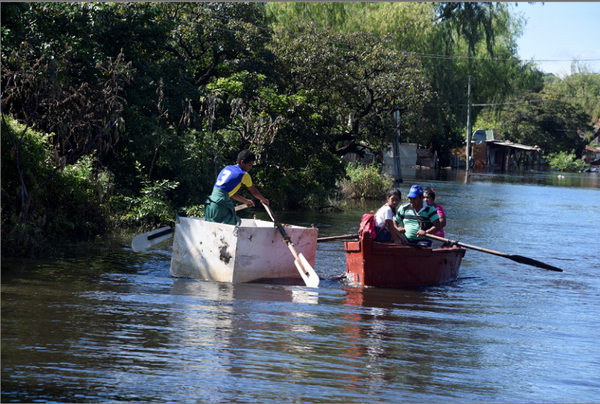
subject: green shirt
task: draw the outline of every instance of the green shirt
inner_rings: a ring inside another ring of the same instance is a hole
[[[406,230],[405,236],[411,241],[418,240],[429,240],[425,237],[417,237],[417,233],[420,229],[419,222],[425,224],[426,228],[430,228],[435,220],[439,220],[439,216],[435,208],[423,202],[424,208],[418,213],[411,207],[410,203],[406,203],[399,207],[396,215],[394,219]]]

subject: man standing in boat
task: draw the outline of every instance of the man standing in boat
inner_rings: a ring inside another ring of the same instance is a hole
[[[237,165],[230,165],[225,167],[219,174],[217,178],[212,192],[205,204],[205,221],[235,225],[240,224],[241,220],[237,216],[231,198],[250,206],[255,206],[252,200],[245,198],[237,193],[243,183],[246,186],[252,195],[264,204],[269,204],[269,200],[263,197],[261,193],[253,186],[251,177],[248,172],[252,169],[255,161],[255,155],[249,150],[243,150],[238,154],[237,161]]]
[[[433,235],[442,229],[437,210],[432,206],[428,205],[423,196],[423,188],[418,185],[413,185],[408,195],[409,201],[398,208],[395,218],[395,225],[400,233],[405,234],[409,241],[414,244],[431,247],[433,241],[425,237],[426,234]]]

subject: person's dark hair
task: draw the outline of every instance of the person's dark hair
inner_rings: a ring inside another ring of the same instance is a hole
[[[428,187],[426,189],[425,187],[424,194],[427,194],[431,196],[434,201],[436,197],[435,198],[435,194],[433,190],[434,189],[432,189]]]
[[[246,163],[253,161],[255,161],[255,155],[251,151],[246,149],[240,152],[237,157],[237,164],[239,164],[243,162]]]
[[[401,199],[402,198],[400,189],[396,188],[393,188],[389,190],[387,194],[387,199],[395,195],[399,197]],[[396,208],[392,208],[393,213],[395,216],[397,208],[396,210]]]
[[[401,193],[400,189],[396,188],[393,188],[389,190],[387,194],[387,198],[389,198],[392,196],[397,195],[401,200]]]

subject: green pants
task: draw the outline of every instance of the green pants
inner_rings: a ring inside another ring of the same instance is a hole
[[[241,224],[241,219],[237,216],[232,202],[227,192],[215,187],[214,187],[211,195],[210,195],[205,203],[205,220],[209,222],[224,223],[224,224],[237,225]]]

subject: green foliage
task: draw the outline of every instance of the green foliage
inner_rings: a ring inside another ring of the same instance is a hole
[[[585,146],[584,140],[579,136],[579,131],[587,132],[590,128],[589,117],[578,105],[570,103],[566,100],[544,92],[528,94],[524,101],[514,101],[513,105],[502,112],[501,117],[501,126],[497,128],[504,139],[531,146],[538,145],[544,153],[557,153],[562,151],[574,149],[576,153],[580,154]]]
[[[108,191],[111,187],[110,178],[106,172],[93,173],[94,159],[89,156],[53,176],[49,183],[35,194],[33,201],[35,208],[25,221],[23,213],[22,185],[16,166],[16,150],[9,136],[23,135],[23,141],[19,150],[23,183],[30,189],[34,189],[50,176],[55,157],[47,142],[49,136],[30,129],[23,133],[25,127],[9,117],[3,116],[2,132],[2,254],[31,256],[50,253],[52,241],[75,239],[88,239],[106,230],[108,226],[105,202]]]
[[[136,169],[138,173],[138,177],[142,185],[140,196],[136,197],[124,197],[124,199],[129,205],[128,211],[122,219],[124,222],[132,224],[148,223],[167,223],[174,220],[174,209],[167,195],[169,191],[178,187],[179,183],[174,181],[163,180],[157,181],[151,181],[143,171],[143,168],[139,162],[136,162]]]
[[[578,172],[586,168],[587,164],[585,158],[577,159],[574,151],[569,152],[562,151],[557,153],[550,153],[547,158],[548,161],[551,168],[555,168],[559,171],[565,171]]]
[[[43,174],[49,172],[52,162],[52,149],[48,146],[47,140],[50,135],[41,133],[28,128],[24,134],[25,125],[19,123],[14,119],[3,114],[1,136],[2,140],[1,149],[2,179],[2,189],[17,191],[21,185],[16,165],[17,151],[19,152],[20,163],[23,179],[26,183],[36,186]],[[18,197],[16,193],[9,198],[5,198],[3,193],[2,203],[3,211],[7,210],[6,209],[5,201],[13,206],[13,199]],[[23,138],[23,142],[20,149],[17,150],[16,143],[21,135]]]
[[[509,97],[524,90],[540,90],[542,85],[542,75],[533,65],[512,60],[518,58],[517,38],[521,35],[525,20],[507,4],[495,3],[343,3],[284,3],[267,3],[267,13],[277,33],[286,29],[291,33],[286,36],[286,40],[301,32],[301,23],[310,23],[320,32],[330,31],[347,35],[360,31],[367,31],[382,37],[388,33],[392,38],[387,45],[404,54],[414,53],[422,62],[421,74],[425,76],[431,88],[431,99],[426,100],[426,107],[419,116],[407,119],[400,125],[402,141],[418,143],[437,151],[443,161],[447,158],[451,150],[462,143],[467,121],[467,84],[470,75],[472,79],[472,103],[501,103]],[[471,121],[477,119],[480,109],[475,107],[471,111]],[[340,52],[346,47],[332,35],[329,42],[339,42]],[[322,71],[314,77],[329,77],[330,71]],[[311,60],[307,55],[303,61],[297,60],[297,65],[305,64],[304,60]]]
[[[347,178],[340,183],[342,197],[348,199],[383,199],[394,181],[386,174],[382,174],[380,168],[377,164],[365,165],[357,163],[351,163],[346,167]]]
[[[204,217],[205,211],[205,205],[195,205],[191,206],[185,207],[180,210],[180,214],[181,214],[187,217]]]
[[[600,120],[600,73],[592,71],[588,64],[574,60],[571,66],[571,70],[570,74],[561,79],[557,79],[548,86],[548,91],[565,98],[571,103],[579,105],[590,117],[593,122]]]
[[[522,94],[518,98],[514,97],[507,99],[507,104],[494,108],[486,108],[477,119],[473,128],[498,129],[502,138],[527,145],[538,145],[547,153],[554,153],[558,162],[562,160],[559,153],[573,150],[579,155],[586,144],[592,137],[591,123],[598,119],[600,108],[600,75],[592,73],[585,65],[573,62],[571,75],[562,78],[545,76],[543,88]]]
[[[323,142],[332,154],[342,156],[352,152],[363,156],[365,147],[378,152],[397,132],[398,124],[394,113],[399,110],[400,126],[403,133],[415,135],[420,132],[420,122],[424,106],[432,95],[427,80],[422,74],[422,66],[417,58],[391,49],[389,36],[380,37],[369,32],[337,33],[326,30],[318,30],[313,26],[307,24],[276,32],[276,37],[271,48],[282,64],[282,69],[286,71],[290,92],[297,93],[303,90],[310,96],[307,100],[312,120],[304,118],[303,125]]]

